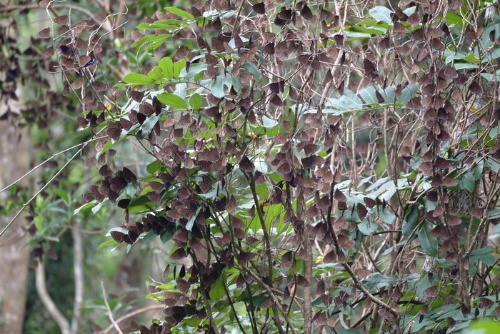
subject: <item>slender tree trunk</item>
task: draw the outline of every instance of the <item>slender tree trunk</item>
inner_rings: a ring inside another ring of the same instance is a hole
[[[26,241],[26,232],[24,223],[19,218],[16,223],[12,225],[0,239],[0,333],[19,334],[23,332],[23,325],[26,297],[26,287],[28,270],[29,250],[25,245]],[[18,178],[28,170],[28,141],[24,132],[5,121],[0,121],[0,188],[3,188]],[[9,217],[2,216],[0,220],[0,227],[2,231],[9,221]],[[0,194],[0,203],[4,202],[10,192],[6,191]]]
[[[0,61],[0,109],[0,189],[4,188],[16,180],[28,171],[29,165],[27,132],[17,126],[16,118],[20,113],[22,97],[20,93],[20,76],[15,77],[19,70],[17,62],[17,48],[16,41],[17,33],[15,21],[12,16],[2,15],[0,19],[0,45],[2,45],[2,55]],[[25,225],[19,218],[6,232],[0,239],[0,333],[19,334],[23,332],[23,327],[26,299],[26,294],[28,273],[29,249],[25,247],[26,235]],[[4,229],[11,219],[3,214],[0,218],[0,230]],[[0,206],[5,204],[7,197],[12,195],[7,190],[0,193]],[[13,0],[0,0],[0,12],[2,7],[12,5]],[[26,182],[19,182],[17,187],[26,187]]]

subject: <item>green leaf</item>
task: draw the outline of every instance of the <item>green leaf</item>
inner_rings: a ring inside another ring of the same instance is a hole
[[[462,333],[466,334],[494,334],[498,333],[500,327],[500,323],[498,320],[490,319],[486,319],[477,320],[472,322],[469,327],[469,328]]]
[[[392,284],[396,284],[397,280],[397,276],[395,275],[387,276],[389,275],[383,275],[379,273],[372,273],[374,274],[370,274],[367,278],[362,281],[363,286],[370,290],[373,289],[379,289],[387,286]]]
[[[395,222],[396,218],[396,216],[391,211],[386,208],[386,209],[383,210],[379,212],[379,218],[385,223],[391,225]]]
[[[92,201],[87,203],[86,203],[78,208],[74,210],[73,215],[77,215],[81,210],[84,214],[85,213],[92,208],[98,204],[99,203],[95,200]]]
[[[473,54],[475,53],[470,53],[463,59],[466,61],[470,63],[478,65],[480,64],[480,60],[476,58],[477,57]]]
[[[129,73],[121,80],[124,82],[136,85],[150,84],[154,83],[154,80],[150,77],[149,76],[136,73]]]
[[[363,234],[366,235],[370,235],[377,230],[378,226],[378,224],[372,221],[367,217],[360,222],[359,221],[358,227],[359,231]]]
[[[385,89],[386,90],[381,91],[381,94],[384,98],[385,103],[394,103],[395,99],[396,96],[394,87],[390,86]]]
[[[391,25],[393,24],[392,20],[391,15],[394,12],[389,9],[385,7],[381,6],[377,6],[369,10],[369,14],[376,20],[385,22]]]
[[[226,294],[224,286],[226,285],[226,275],[224,270],[221,275],[210,289],[209,296],[210,294],[210,299],[211,301],[215,301],[219,300],[225,296]]]
[[[376,89],[372,86],[367,86],[359,91],[359,94],[366,104],[371,105],[375,105],[379,104],[376,94]]]
[[[459,178],[457,180],[459,184],[460,189],[464,189],[472,193],[475,191],[476,185],[476,181],[473,174],[471,172],[467,171]]]
[[[107,246],[113,245],[117,245],[119,243],[117,242],[113,239],[109,239],[105,241],[98,245],[100,246],[97,247],[97,251],[98,250]]]
[[[160,235],[160,239],[162,243],[166,243],[166,242],[170,241],[173,235],[174,234],[168,231],[166,231],[161,234]]]
[[[459,28],[463,27],[463,25],[464,19],[459,15],[454,12],[450,11],[447,11],[445,20],[447,25],[450,26],[455,26]]]
[[[196,212],[189,220],[186,224],[186,229],[187,231],[191,231],[195,221],[203,208],[200,204]]]
[[[164,9],[170,12],[179,16],[190,20],[194,20],[194,16],[190,13],[176,7],[165,7]]]
[[[212,82],[211,87],[210,87],[212,95],[216,97],[217,98],[222,98],[225,96],[224,87],[224,81],[225,83],[224,76],[222,75],[218,75]]]
[[[141,127],[143,134],[146,135],[150,133],[155,125],[158,121],[161,115],[155,115],[148,117],[144,122]]]
[[[181,59],[173,64],[173,74],[174,78],[179,78],[179,76],[182,70],[186,68],[186,61],[185,59]]]
[[[70,203],[70,198],[67,192],[60,188],[56,189],[56,193],[68,206]]]
[[[169,57],[165,57],[161,59],[158,64],[161,69],[162,69],[164,77],[170,80],[173,78],[174,74],[173,63],[171,58]]]
[[[419,222],[419,211],[417,206],[413,205],[407,215],[405,220],[403,221],[402,228],[402,235],[408,238],[413,232],[417,226]]]
[[[156,235],[152,229],[151,231],[147,232],[142,239],[142,243],[147,245],[148,244],[152,242],[157,236],[157,233]]]
[[[418,91],[419,85],[417,84],[410,84],[403,89],[401,94],[397,100],[397,102],[403,105],[407,103],[415,96]]]
[[[156,160],[147,165],[146,170],[149,174],[154,174],[159,171],[162,165],[162,163],[160,160]]]
[[[360,331],[356,329],[348,329],[340,328],[336,330],[336,333],[341,334],[360,334]]]
[[[479,68],[479,66],[475,64],[467,63],[455,63],[454,66],[455,69],[457,70],[472,69]]]
[[[437,238],[428,236],[433,227],[433,225],[429,222],[425,221],[421,226],[418,231],[418,238],[423,251],[428,255],[432,257],[436,257],[438,250],[438,242]]]
[[[175,94],[171,93],[164,93],[157,95],[158,100],[163,103],[171,107],[179,109],[187,109],[188,106],[186,101],[181,97]]]
[[[154,81],[154,83],[160,84],[163,78],[163,73],[162,69],[158,66],[155,66],[153,69],[148,72],[148,76]]]
[[[157,205],[146,196],[139,196],[139,197],[132,199],[127,209],[128,209],[129,212],[138,212],[149,211],[154,207]]]
[[[262,117],[262,123],[265,128],[272,128],[279,124],[277,121],[270,118],[265,115],[263,116]]]
[[[197,93],[196,93],[192,95],[189,100],[189,104],[193,110],[200,110],[202,107],[202,103],[203,103],[201,95]]]

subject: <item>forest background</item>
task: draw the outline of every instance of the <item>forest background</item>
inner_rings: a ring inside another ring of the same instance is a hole
[[[497,1],[205,1],[191,2],[141,1],[0,1],[0,27],[3,56],[0,61],[1,214],[0,259],[0,331],[11,333],[139,332],[144,333],[302,332],[369,333],[457,332],[474,326],[495,332],[500,311],[498,174],[500,167],[499,119],[500,25]]]

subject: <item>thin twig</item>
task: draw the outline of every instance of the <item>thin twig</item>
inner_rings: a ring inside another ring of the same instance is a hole
[[[117,324],[125,320],[135,316],[142,313],[147,312],[153,310],[165,309],[165,305],[157,304],[153,305],[152,305],[138,309],[132,312],[126,314],[122,316],[115,321],[116,323]],[[114,327],[114,325],[112,324],[104,330],[99,333],[102,334],[106,334],[110,332]]]
[[[35,193],[21,208],[9,222],[5,227],[0,233],[0,239],[3,235],[10,227],[13,223],[33,200],[49,186],[69,164],[71,162],[80,154],[83,148],[83,146],[60,168],[55,174],[52,178],[50,178],[46,184],[40,188],[40,190]]]
[[[109,304],[107,300],[106,293],[104,286],[104,283],[101,279],[101,286],[103,297],[107,311],[108,311],[108,317],[110,320],[113,326],[119,334],[123,334],[123,333],[118,325],[118,324],[113,318],[111,310]]]

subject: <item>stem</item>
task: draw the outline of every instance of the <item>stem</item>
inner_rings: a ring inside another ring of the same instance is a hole
[[[36,272],[36,289],[39,296],[42,302],[49,313],[60,329],[62,334],[68,334],[72,333],[70,327],[70,325],[68,321],[60,311],[48,293],[46,285],[45,272],[43,263],[39,260],[37,265]]]
[[[81,315],[81,306],[83,302],[84,287],[83,272],[83,252],[84,254],[82,236],[81,232],[79,228],[72,228],[72,234],[74,245],[74,262],[73,266],[75,285],[75,293],[73,309],[73,315],[71,323],[71,329],[72,333],[77,333],[78,329],[79,322]]]
[[[117,333],[122,334],[124,334],[123,333],[117,323],[114,319],[112,315],[112,313],[109,304],[107,300],[106,293],[104,286],[104,283],[101,279],[101,288],[106,308],[108,312],[108,317],[110,320]]]

